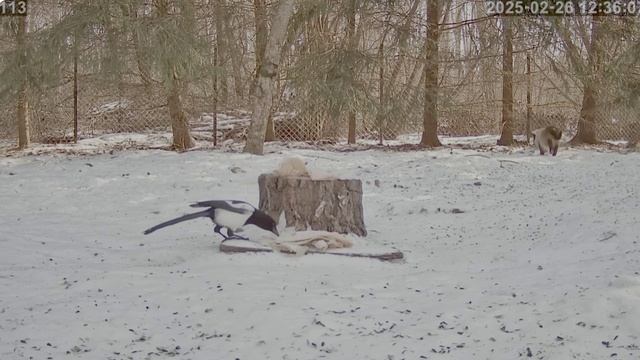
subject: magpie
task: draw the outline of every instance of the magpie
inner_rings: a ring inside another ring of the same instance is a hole
[[[144,231],[145,235],[153,232],[159,229],[185,221],[201,217],[209,217],[214,224],[214,231],[223,237],[223,241],[234,238],[247,240],[249,239],[233,234],[245,225],[253,224],[278,236],[279,236],[275,221],[268,215],[247,202],[235,200],[212,200],[199,202],[189,205],[192,207],[208,207],[208,209],[198,212],[185,215],[156,225]],[[227,236],[220,231],[225,227],[227,230]]]

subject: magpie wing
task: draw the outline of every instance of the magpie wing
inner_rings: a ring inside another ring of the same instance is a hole
[[[251,212],[255,210],[254,206],[246,202],[237,200],[213,200],[207,201],[197,202],[189,206],[194,207],[208,207],[220,209],[240,214],[245,214]]]

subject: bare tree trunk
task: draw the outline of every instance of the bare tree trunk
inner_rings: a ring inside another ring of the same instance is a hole
[[[182,103],[180,97],[181,85],[175,67],[171,60],[167,60],[170,73],[167,79],[165,79],[165,83],[167,90],[167,99],[172,129],[173,138],[172,149],[180,151],[185,150],[194,146],[190,133],[188,121],[183,109]],[[168,17],[168,9],[169,5],[167,0],[157,0],[153,2],[157,8],[159,16],[164,18]]]
[[[385,42],[388,34],[391,30],[391,15],[393,11],[394,1],[390,1],[385,3],[385,12],[386,12],[384,21],[382,38],[379,44],[377,58],[378,56],[379,73],[378,84],[379,104],[379,108],[376,115],[378,128],[378,141],[379,145],[383,145],[384,138],[386,127],[387,115],[387,101],[385,95],[385,85],[384,81],[385,67],[385,60],[384,56]]]
[[[254,0],[255,33],[255,72],[254,81],[251,86],[250,91],[250,95],[253,95],[264,56],[267,41],[268,25],[266,11],[265,0]]]
[[[243,99],[244,95],[243,83],[242,79],[241,68],[242,59],[239,51],[237,43],[233,38],[234,34],[233,30],[230,24],[230,20],[228,16],[225,17],[224,25],[226,38],[226,42],[229,48],[229,53],[231,61],[232,70],[232,74],[234,83],[235,94],[238,99]]]
[[[19,17],[17,31],[17,43],[22,61],[20,62],[21,66],[22,77],[17,99],[17,113],[18,145],[19,149],[24,149],[30,146],[30,125],[29,112],[28,89],[28,82],[26,64],[26,37],[28,25],[27,16]]]
[[[73,109],[74,110],[73,117],[74,124],[73,141],[75,143],[77,143],[78,137],[78,49],[77,45],[78,37],[76,33],[74,36],[74,41],[73,74]]]
[[[136,24],[133,30],[132,38],[136,62],[140,77],[145,87],[145,90],[150,93],[153,80],[151,76],[147,59],[145,58],[141,49],[141,29],[140,25],[144,19],[140,19],[135,5],[131,4],[130,7],[124,6],[124,10],[129,17],[133,16],[133,20]]]
[[[384,87],[384,47],[385,37],[384,35],[378,48],[379,68],[379,104],[380,108],[377,114],[378,119],[379,145],[383,145],[384,135],[385,108]]]
[[[529,52],[527,52],[526,59],[527,84],[526,105],[527,106],[526,111],[526,128],[527,144],[529,144],[531,136],[531,120],[532,110],[531,87],[531,57]]]
[[[493,103],[496,96],[494,88],[494,83],[496,76],[494,69],[494,39],[498,39],[499,35],[498,31],[494,25],[496,19],[491,19],[488,21],[478,22],[472,25],[472,32],[478,33],[478,41],[476,54],[480,60],[479,65],[479,75],[481,82],[481,92],[480,97],[484,103],[482,110],[495,116],[496,112]],[[481,18],[487,11],[485,2],[481,1],[472,3],[472,18]]]
[[[285,39],[287,27],[294,10],[294,4],[293,0],[281,0],[273,16],[271,30],[267,42],[264,59],[257,79],[255,91],[253,98],[254,104],[251,124],[248,131],[247,140],[244,151],[253,154],[262,155],[264,150],[264,144],[268,119],[273,101],[273,96],[275,79],[278,74],[281,54],[281,48]]]
[[[349,0],[349,12],[347,18],[347,37],[350,50],[354,50],[358,45],[358,40],[355,35],[356,21],[356,14],[357,0]],[[347,116],[348,120],[348,144],[356,144],[356,114],[354,110],[350,110]],[[352,77],[355,77],[355,70],[353,64],[349,68]]]
[[[254,0],[255,33],[255,56],[256,60],[255,69],[255,78],[251,85],[250,94],[253,95],[254,93],[260,71],[264,57],[267,43],[268,25],[265,0]],[[272,115],[270,110],[267,122],[265,137],[265,142],[276,141]]]
[[[356,114],[354,111],[350,110],[348,114],[348,144],[355,144],[356,142]]]
[[[214,70],[212,74],[212,102],[211,106],[212,116],[212,140],[213,146],[217,146],[218,126],[218,120],[217,116],[218,108],[218,74],[217,76],[218,68],[218,34],[213,31],[212,24],[215,19],[212,17],[208,17],[205,21],[206,32],[207,38],[210,42],[212,50],[211,61],[212,59],[212,66]],[[210,5],[212,0],[207,0],[207,5]]]
[[[218,77],[217,73],[218,61],[218,34],[216,34],[213,49],[213,65],[216,70],[213,76],[213,91],[212,114],[212,133],[213,145],[217,147],[218,125],[217,113],[218,109]]]
[[[457,29],[454,30],[454,47],[453,51],[454,59],[461,59],[462,55],[462,45],[463,32],[465,28],[461,26]],[[454,66],[455,66],[456,70],[456,80],[459,81],[462,77],[464,73],[464,62],[456,62]],[[460,8],[454,11],[455,23],[460,24],[464,18],[462,14],[464,7],[460,7]]]
[[[273,121],[273,113],[270,109],[269,114],[267,121],[267,124],[265,132],[265,142],[271,142],[276,140],[275,135],[275,131]]]
[[[18,139],[18,149],[24,149],[30,146],[30,129],[29,106],[27,91],[27,86],[26,81],[23,81],[20,88],[18,93],[17,106],[17,117]]]
[[[607,18],[602,16],[592,16],[591,21],[591,31],[590,42],[588,38],[588,28],[580,32],[582,43],[587,48],[587,59],[585,61],[573,34],[566,25],[558,20],[552,22],[565,47],[567,56],[570,61],[583,85],[583,95],[581,112],[576,135],[570,142],[572,144],[594,144],[598,142],[596,135],[596,124],[598,120],[596,116],[597,104],[597,88],[600,84],[602,71],[601,67],[602,49],[601,39],[602,23]]]
[[[503,74],[502,109],[502,129],[501,136],[497,143],[498,145],[509,146],[513,144],[513,57],[512,34],[511,18],[507,17],[503,17]]]
[[[186,115],[185,115],[180,97],[180,91],[179,80],[174,77],[170,82],[167,96],[173,136],[173,141],[172,145],[173,149],[181,151],[191,148],[194,146],[190,133],[189,126]]]
[[[226,105],[228,96],[228,78],[226,73],[227,53],[228,47],[224,33],[224,24],[223,20],[226,16],[226,0],[214,0],[215,23],[216,35],[218,43],[218,66],[226,70],[224,71],[220,71],[219,75],[219,101]]]
[[[437,136],[438,120],[438,109],[437,111],[438,98],[439,48],[439,34],[440,0],[426,0],[427,4],[427,15],[425,73],[425,98],[423,118],[423,131],[420,145],[430,147],[442,146]]]
[[[598,143],[596,133],[597,90],[596,85],[601,72],[600,65],[602,48],[600,42],[600,33],[603,19],[599,16],[592,16],[591,23],[591,40],[588,51],[588,74],[584,74],[585,79],[584,84],[582,106],[578,123],[577,132],[575,136],[570,142],[573,144],[594,144]]]
[[[595,144],[598,142],[596,137],[595,128],[596,119],[595,118],[597,106],[596,99],[596,92],[592,83],[586,84],[585,85],[583,93],[582,105],[579,118],[577,132],[574,138],[570,142],[573,144]]]

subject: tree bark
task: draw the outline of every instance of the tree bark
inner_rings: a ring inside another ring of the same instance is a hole
[[[348,144],[355,144],[356,142],[356,113],[353,111],[349,111],[348,116]]]
[[[244,95],[244,91],[243,84],[242,75],[241,71],[242,57],[238,48],[238,44],[233,39],[234,34],[230,24],[230,20],[228,16],[225,16],[224,26],[226,38],[226,43],[229,48],[228,52],[231,60],[232,72],[233,77],[235,94],[238,99],[243,99]]]
[[[597,84],[600,77],[601,69],[601,54],[602,48],[600,42],[600,33],[603,19],[599,16],[592,16],[591,23],[592,26],[591,39],[588,50],[588,74],[584,74],[584,83],[582,105],[578,122],[577,133],[570,142],[572,144],[594,144],[598,143],[596,134],[597,112]]]
[[[597,89],[601,76],[602,71],[601,66],[601,55],[602,51],[601,38],[601,29],[602,23],[606,17],[602,16],[592,16],[591,21],[591,33],[590,40],[585,40],[586,36],[581,37],[583,45],[587,48],[587,57],[586,62],[583,58],[579,47],[575,42],[573,34],[560,20],[554,18],[552,24],[563,43],[569,60],[583,85],[583,95],[581,111],[576,135],[570,141],[571,144],[593,144],[598,143],[596,132],[596,124],[598,120],[596,116],[597,104]]]
[[[297,230],[322,230],[341,233],[351,233],[361,236],[366,236],[367,232],[363,220],[362,191],[362,184],[360,180],[354,179],[330,179],[316,180],[304,177],[287,177],[270,174],[261,174],[258,179],[260,196],[259,208],[277,220],[284,211],[287,226],[293,226]]]
[[[438,121],[438,112],[437,108],[438,100],[439,47],[439,34],[440,0],[427,0],[427,6],[426,52],[425,65],[425,98],[423,118],[423,131],[420,145],[428,147],[436,147],[442,145],[439,140],[437,135]]]
[[[254,0],[255,33],[255,57],[256,59],[254,80],[251,85],[250,94],[254,94],[260,71],[264,57],[267,43],[268,25],[265,0]],[[272,115],[270,109],[266,127],[265,140],[267,142],[274,141],[276,140]]]
[[[498,145],[509,146],[513,144],[513,57],[512,34],[511,19],[508,17],[502,17],[503,25],[503,72],[502,76],[503,80],[502,103],[502,127],[501,136],[497,143]]]
[[[387,98],[385,95],[385,85],[384,81],[385,69],[385,59],[384,55],[386,38],[391,30],[391,18],[394,5],[394,1],[385,2],[385,16],[383,26],[383,31],[380,43],[378,47],[378,51],[377,56],[379,69],[378,70],[378,84],[379,106],[376,115],[376,120],[378,128],[378,144],[383,145],[385,134],[388,112],[388,103]]]
[[[262,155],[264,150],[264,144],[268,119],[273,101],[273,96],[275,79],[278,74],[281,54],[281,47],[286,36],[286,32],[289,21],[294,9],[294,4],[293,0],[281,0],[273,16],[271,30],[267,42],[263,63],[259,72],[253,97],[254,106],[251,123],[247,135],[247,141],[244,150],[246,152],[258,155]]]
[[[250,91],[250,95],[253,95],[264,56],[266,47],[268,31],[268,24],[266,12],[265,0],[254,0],[255,33],[255,69],[254,80],[252,83]]]
[[[78,47],[77,43],[78,39],[77,32],[74,36],[74,43],[73,66],[73,121],[74,125],[73,140],[74,143],[77,143],[78,139]]]
[[[218,99],[223,105],[227,103],[228,95],[228,77],[226,72],[227,54],[228,47],[224,33],[224,19],[226,16],[226,0],[214,0],[214,9],[215,27],[218,49],[218,65],[220,68],[225,70],[219,72],[218,76],[219,86],[219,92]]]
[[[378,131],[379,138],[378,143],[379,145],[383,145],[384,135],[384,125],[386,118],[386,107],[384,93],[384,52],[384,44],[386,36],[383,36],[379,46],[378,52],[379,68],[379,77],[378,81],[379,91],[379,109],[377,113]]]
[[[267,124],[265,132],[265,142],[271,142],[276,140],[273,119],[273,113],[270,109],[269,114],[269,115],[267,119]],[[273,108],[273,104],[272,102],[272,106]]]
[[[356,14],[357,0],[349,0],[348,8],[349,10],[347,18],[347,37],[350,50],[355,50],[358,45],[358,40],[355,35],[356,23]],[[347,116],[348,122],[348,144],[356,144],[356,114],[354,110],[350,110]],[[355,70],[353,64],[352,64],[349,69],[351,77],[355,79]]]
[[[17,112],[18,144],[18,149],[24,149],[30,146],[31,141],[30,136],[30,128],[29,105],[27,90],[27,86],[26,81],[23,81],[18,92],[17,105]]]
[[[572,144],[594,144],[598,143],[596,136],[595,128],[596,118],[595,118],[597,106],[596,99],[596,92],[593,85],[589,83],[584,85],[582,105],[578,122],[577,132],[573,139],[569,142]]]
[[[168,70],[169,71],[165,79],[165,83],[167,94],[167,100],[171,122],[172,132],[173,136],[172,149],[180,151],[186,150],[194,146],[190,133],[188,121],[183,109],[182,102],[180,98],[181,84],[180,80],[176,71],[175,65],[171,59],[166,59]],[[167,0],[157,0],[153,2],[157,9],[159,17],[166,19],[168,15],[169,4]]]
[[[167,96],[172,128],[173,138],[172,146],[174,150],[182,151],[193,147],[194,146],[192,138],[190,134],[189,126],[186,115],[185,115],[180,97],[180,91],[179,80],[175,78],[170,82]]]
[[[531,124],[532,109],[531,86],[532,86],[531,81],[531,66],[530,68],[531,60],[531,56],[529,52],[527,52],[526,59],[527,84],[526,103],[527,108],[526,109],[526,128],[527,144],[529,144],[532,133]]]
[[[213,90],[212,113],[212,135],[213,145],[217,147],[218,141],[217,142],[218,130],[218,121],[217,117],[218,105],[218,68],[218,34],[216,34],[214,43],[213,48],[213,66],[215,70],[212,81],[213,83]]]
[[[147,59],[144,55],[140,43],[142,39],[142,29],[140,24],[142,24],[144,20],[139,18],[137,10],[134,5],[129,5],[132,7],[127,9],[128,15],[134,17],[133,21],[137,24],[133,29],[132,37],[136,62],[140,77],[145,87],[145,90],[149,93],[151,92],[151,88],[153,81]]]
[[[28,82],[26,46],[26,39],[28,24],[27,17],[18,17],[17,38],[17,43],[20,54],[21,62],[20,60],[21,82],[18,90],[16,116],[18,135],[18,149],[24,149],[29,147],[31,139],[30,138],[30,127],[28,89]]]

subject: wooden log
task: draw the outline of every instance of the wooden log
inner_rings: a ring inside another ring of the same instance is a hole
[[[305,254],[324,254],[351,257],[369,258],[376,259],[383,261],[390,261],[401,260],[405,257],[402,252],[396,250],[388,251],[365,251],[361,252],[351,251],[347,249],[317,250],[318,249],[307,249]],[[273,248],[256,246],[255,243],[249,243],[236,240],[230,240],[220,243],[219,247],[221,252],[230,254],[237,253],[272,253],[276,251]],[[284,249],[280,249],[279,252],[286,254],[297,255],[295,251]]]
[[[362,200],[362,184],[360,180],[354,179],[313,179],[306,177],[289,177],[272,174],[261,174],[258,179],[259,185],[259,208],[277,220],[284,211],[287,227],[293,226],[297,231],[308,230],[321,230],[346,234],[350,233],[360,236],[366,236],[367,232],[364,224]]]

